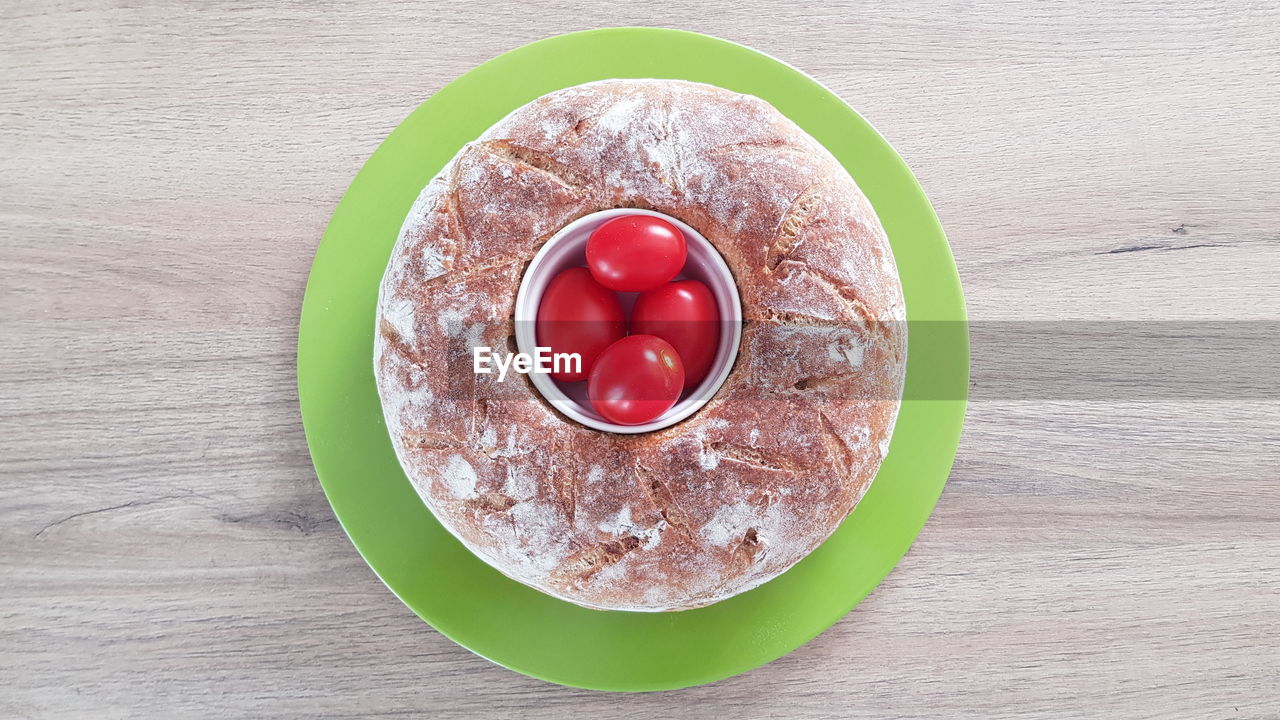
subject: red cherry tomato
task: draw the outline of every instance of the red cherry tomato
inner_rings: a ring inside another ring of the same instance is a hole
[[[653,335],[665,340],[673,346],[683,361],[685,372],[685,388],[695,387],[705,378],[710,369],[718,350],[720,329],[717,302],[707,286],[695,280],[684,280],[665,284],[639,295],[632,310],[630,329],[632,333]]]
[[[595,409],[607,420],[617,424],[630,425],[641,424],[658,418],[675,404],[681,393],[684,383],[683,363],[674,348],[664,340],[650,335],[631,335],[615,342],[601,353],[592,367],[587,387],[588,397]]]
[[[686,243],[682,232],[672,224],[660,218],[644,215],[628,215],[609,220],[594,230],[588,240],[586,251],[587,262],[595,279],[607,288],[621,292],[642,292],[658,286],[670,280],[679,273],[686,261]]]
[[[569,382],[585,380],[600,353],[626,334],[625,316],[616,295],[596,282],[586,268],[578,267],[561,271],[548,283],[539,305],[535,329],[536,342],[538,346],[551,348],[552,353],[577,353],[581,359],[581,372],[550,373],[555,380]]]

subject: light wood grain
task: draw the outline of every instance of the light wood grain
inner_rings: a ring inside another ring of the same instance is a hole
[[[1280,320],[1280,6],[1273,2],[1131,3],[778,3],[544,2],[525,4],[297,3],[6,2],[0,8],[0,717],[251,716],[772,717],[1280,717],[1280,401],[1274,396],[1191,400],[982,398],[972,404],[956,468],[935,514],[904,562],[855,612],[796,653],[741,677],[683,691],[629,697],[571,690],[519,676],[471,655],[425,626],[379,583],[335,523],[309,464],[293,386],[296,322],[311,257],[338,197],[377,144],[418,102],[467,69],[502,51],[550,34],[603,25],[652,24],[700,30],[753,46],[808,71],[863,112],[903,154],[931,196],[952,242],[975,319]],[[985,349],[975,346],[975,378],[982,387]]]

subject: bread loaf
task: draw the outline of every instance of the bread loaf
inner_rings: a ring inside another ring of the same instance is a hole
[[[552,92],[518,109],[464,148],[424,189],[405,221],[380,288],[374,366],[391,441],[410,481],[441,523],[481,559],[517,581],[586,607],[651,612],[704,606],[754,587],[784,572],[827,538],[862,498],[886,453],[900,401],[906,357],[905,310],[894,259],[873,208],[842,166],[819,144],[763,100],[700,84],[662,80],[612,80]],[[718,394],[694,416],[660,432],[618,436],[589,429],[556,413],[523,376],[476,375],[471,364],[471,347],[513,348],[513,302],[526,264],[549,237],[576,217],[613,207],[648,208],[680,219],[699,230],[722,254],[737,281],[745,318],[738,360]]]

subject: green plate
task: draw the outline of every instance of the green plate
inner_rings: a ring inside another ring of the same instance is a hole
[[[885,140],[837,96],[794,68],[740,45],[690,32],[624,27],[549,38],[506,53],[470,71],[424,102],[383,142],[356,177],[336,209],[315,257],[303,305],[298,345],[299,397],[306,435],[317,474],[339,521],[370,566],[400,599],[430,625],[464,647],[512,670],[561,684],[595,689],[637,691],[676,688],[709,682],[756,668],[801,646],[851,610],[896,565],[926,521],[946,481],[959,440],[967,395],[968,344],[962,293],[951,253],[931,205],[906,165]],[[711,84],[766,99],[827,147],[843,163],[869,197],[887,230],[900,271],[911,325],[906,395],[888,455],[867,497],[827,542],[785,574],[751,591],[709,607],[677,613],[602,612],[580,608],[514,582],[473,556],[439,525],[404,476],[388,439],[371,368],[377,288],[404,217],[424,185],[459,149],[513,109],[553,90],[604,78],[675,78]]]

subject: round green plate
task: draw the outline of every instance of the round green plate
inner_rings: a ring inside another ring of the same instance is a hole
[[[929,202],[903,161],[872,127],[830,91],[797,70],[748,48],[703,35],[662,29],[622,28],[575,33],[546,39],[506,53],[470,71],[424,102],[383,142],[356,177],[334,213],[315,258],[303,305],[298,346],[299,397],[307,438],[317,474],[339,521],[370,566],[400,599],[434,628],[473,652],[520,673],[571,686],[632,691],[678,688],[713,681],[758,667],[803,645],[852,609],[895,566],[927,519],[946,481],[959,440],[967,394],[968,344],[962,293],[948,244]],[[438,524],[404,476],[387,437],[372,370],[376,291],[402,222],[421,189],[459,149],[513,109],[553,90],[604,78],[675,78],[707,83],[765,99],[797,123],[838,157],[869,197],[886,229],[899,267],[911,324],[905,397],[888,456],[866,498],[828,541],[788,572],[754,590],[705,608],[677,613],[602,612],[580,608],[511,581],[472,555]]]

